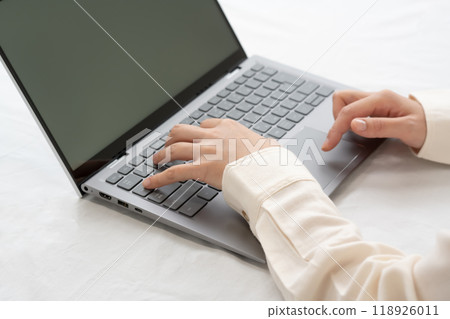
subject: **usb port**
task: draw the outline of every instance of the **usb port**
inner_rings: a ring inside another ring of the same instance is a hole
[[[118,204],[124,207],[128,208],[129,207],[128,203],[118,200]]]
[[[135,208],[135,212],[136,211],[140,213],[142,213],[142,210],[138,208]]]
[[[111,196],[108,195],[101,192],[98,194],[103,198],[108,199],[106,200],[111,200]]]

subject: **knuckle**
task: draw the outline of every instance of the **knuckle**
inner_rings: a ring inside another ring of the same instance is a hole
[[[169,133],[169,136],[173,136],[177,134],[176,133],[180,130],[181,126],[182,128],[181,124],[177,124],[173,126]]]
[[[383,121],[382,121],[378,119],[374,119],[372,122],[372,127],[375,132],[379,132],[383,130],[384,126],[384,125]]]
[[[169,181],[175,181],[177,175],[177,171],[176,167],[172,167],[164,171],[164,177]]]
[[[389,98],[389,99],[393,97],[394,96],[394,92],[388,89],[384,89],[379,92],[381,97],[385,98]]]
[[[350,116],[352,112],[352,108],[350,106],[346,106],[342,108],[340,114],[344,117],[348,117]]]

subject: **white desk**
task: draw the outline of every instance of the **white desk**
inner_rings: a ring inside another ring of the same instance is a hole
[[[126,300],[157,299],[205,299],[230,300],[281,299],[266,267],[249,262],[225,251],[160,225],[153,227],[116,262],[112,264],[150,224],[149,220],[133,216],[120,209],[92,198],[78,199],[3,68],[0,68],[0,300],[33,299],[122,299]],[[323,52],[329,49],[311,68],[311,72],[366,90],[393,89],[404,94],[414,90],[439,87],[450,87],[450,35],[450,2],[418,0],[389,1],[381,0],[330,49],[331,45],[365,10],[373,1],[299,1],[223,0],[221,3],[248,55],[257,54],[303,69],[309,68]],[[386,242],[408,253],[423,254],[432,248],[435,234],[440,228],[450,228],[450,168],[415,158],[408,149],[394,140],[385,144],[349,178],[332,197],[343,215],[357,223],[366,239]]]

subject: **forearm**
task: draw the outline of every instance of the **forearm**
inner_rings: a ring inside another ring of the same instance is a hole
[[[349,221],[339,216],[335,206],[323,192],[304,166],[294,166],[295,155],[290,152],[290,163],[285,166],[279,165],[278,149],[274,148],[258,152],[269,165],[263,166],[253,163],[245,166],[241,165],[245,159],[227,167],[224,175],[223,186],[225,198],[234,209],[248,217],[251,229],[260,242],[266,254],[268,264],[275,281],[286,299],[316,300],[320,299],[403,300],[413,300],[428,297],[420,294],[421,283],[428,280],[435,281],[435,274],[426,272],[429,266],[421,267],[421,281],[415,279],[414,270],[417,264],[424,264],[419,256],[406,256],[397,250],[382,244],[363,241],[356,226]],[[444,287],[437,287],[432,291],[442,293]]]

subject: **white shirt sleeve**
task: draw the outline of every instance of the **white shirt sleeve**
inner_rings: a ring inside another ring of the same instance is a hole
[[[273,147],[261,150],[227,165],[223,177],[223,194],[228,204],[249,221],[250,228],[263,247],[269,268],[276,283],[286,299],[317,300],[450,300],[450,231],[440,233],[437,238],[437,244],[434,252],[426,257],[414,255],[409,256],[396,249],[380,243],[364,241],[355,225],[338,214],[337,209],[305,167],[298,164],[296,156],[282,147]],[[450,163],[450,153],[447,142],[440,135],[450,136],[450,127],[446,121],[442,121],[435,108],[430,106],[435,104],[419,100],[424,106],[427,118],[428,131],[435,138],[427,136],[424,146],[418,156],[446,163]],[[281,165],[282,152],[287,152],[288,161]],[[423,99],[423,95],[414,95],[418,99]],[[450,117],[449,110],[443,116]]]
[[[421,149],[417,154],[418,157],[446,164],[450,164],[450,90],[429,90],[425,91],[416,92],[410,95],[410,98],[418,101],[423,107],[425,113],[427,128],[427,135],[424,144]]]

